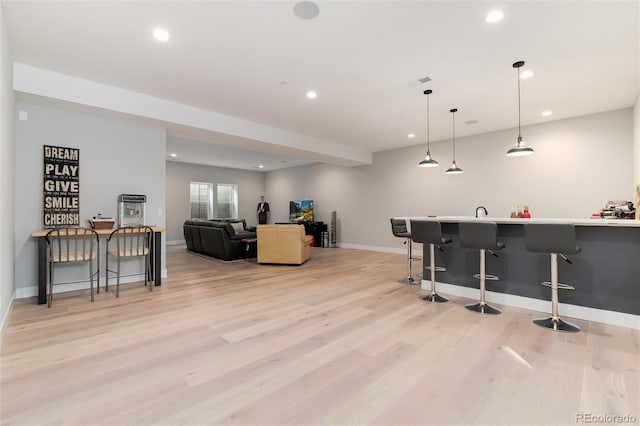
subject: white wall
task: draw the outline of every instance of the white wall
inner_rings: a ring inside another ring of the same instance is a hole
[[[634,149],[633,153],[634,163],[634,185],[640,185],[640,89],[636,98],[635,104],[633,108],[633,114],[634,118],[633,131]],[[640,208],[640,205],[635,207]]]
[[[49,145],[80,148],[80,219],[90,218],[99,212],[116,218],[118,193],[147,194],[146,224],[165,226],[165,150],[166,140],[165,129],[83,113],[22,102],[18,102],[15,108],[28,114],[28,121],[16,121],[16,162],[15,179],[16,197],[15,208],[16,258],[15,269],[17,298],[35,295],[37,283],[36,256],[36,243],[30,236],[31,232],[43,227],[43,190],[42,185],[43,145]],[[79,267],[56,269],[57,282],[86,284],[88,277],[87,269]],[[129,262],[124,273],[133,275],[143,270],[142,265]],[[164,243],[161,269],[165,270]],[[104,267],[100,273],[104,277]]]
[[[189,164],[172,161],[168,161],[166,167],[167,209],[167,241],[183,241],[183,222],[190,217],[189,183],[193,181],[201,182],[234,184],[238,185],[238,217],[246,219],[248,225],[257,225],[256,207],[259,201],[259,196],[264,193],[264,173],[218,167]]]
[[[513,129],[456,139],[456,159],[464,174],[451,176],[443,173],[451,165],[451,140],[432,144],[432,155],[441,163],[437,169],[419,169],[416,164],[424,157],[425,146],[420,146],[375,153],[373,165],[347,168],[319,164],[266,173],[265,192],[270,196],[273,220],[286,220],[289,199],[312,198],[315,202],[317,220],[329,221],[331,210],[336,210],[338,218],[338,240],[341,244],[375,247],[401,247],[401,240],[392,238],[389,221],[392,216],[451,215],[473,215],[477,206],[484,205],[491,216],[508,217],[514,204],[528,204],[534,217],[560,218],[588,217],[611,199],[633,200],[633,120],[631,108],[609,112],[525,127],[522,133],[527,144],[535,149],[536,154],[530,157],[510,158],[504,154],[515,143],[517,131]]]
[[[0,206],[0,331],[4,329],[15,289],[14,282],[14,215],[13,211],[14,193],[14,162],[15,148],[14,107],[12,67],[12,60],[2,7],[0,2],[0,153]]]

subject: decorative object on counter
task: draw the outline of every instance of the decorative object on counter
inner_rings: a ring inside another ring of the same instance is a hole
[[[140,226],[145,225],[146,195],[119,194],[118,199],[118,223],[120,227],[129,226]]]
[[[517,218],[517,208],[516,206],[512,206],[512,208],[510,218]]]
[[[638,216],[633,202],[629,201],[616,200],[614,201],[608,201],[599,213],[595,213],[592,217],[596,218],[613,219],[634,219]]]
[[[433,92],[430,89],[423,92],[426,96],[427,102],[426,101],[427,109],[426,131],[427,145],[427,152],[424,160],[421,161],[418,165],[418,167],[425,168],[430,168],[439,166],[439,163],[431,157],[430,148],[430,134],[429,129],[430,131],[429,122],[429,95]]]
[[[520,74],[519,69],[526,63],[523,61],[518,61],[512,64],[513,68],[516,68],[517,73],[518,93],[518,136],[516,146],[508,150],[506,156],[514,157],[519,156],[526,156],[534,154],[534,150],[524,144],[523,139],[521,135],[521,119],[520,96]]]
[[[521,206],[519,204],[517,207],[516,217],[518,218],[522,218],[523,216],[523,210]]]
[[[640,185],[637,185],[635,189],[635,204],[636,206],[640,206]],[[636,220],[640,220],[640,210],[638,207],[635,212],[635,218]]]
[[[452,166],[448,169],[447,169],[445,173],[448,174],[459,174],[463,173],[463,170],[457,166],[455,158],[455,114],[458,110],[454,108],[449,111],[452,113],[453,131],[453,159]]]
[[[529,206],[525,204],[524,209],[522,216],[523,218],[527,219],[531,218],[531,215],[529,211]]]
[[[480,206],[476,208],[475,215],[477,217],[483,217],[488,216],[488,212],[486,208],[484,206]]]
[[[101,213],[97,213],[99,214],[91,219],[87,219],[87,221],[90,225],[92,229],[112,229],[116,221],[109,217],[103,217]]]

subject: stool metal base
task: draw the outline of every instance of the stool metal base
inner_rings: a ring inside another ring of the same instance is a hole
[[[478,303],[474,304],[469,304],[465,306],[466,309],[483,314],[487,314],[496,315],[501,314],[500,310],[491,306],[487,304],[481,303]]]
[[[555,319],[552,317],[548,318],[544,318],[534,319],[533,322],[537,325],[557,331],[570,332],[576,332],[580,331],[580,326],[565,321],[559,318]]]
[[[410,285],[416,285],[421,284],[421,278],[414,279],[413,277],[409,277],[404,279],[398,280],[399,283]]]
[[[439,295],[436,293],[431,293],[420,296],[421,299],[424,300],[436,303],[441,303],[448,302],[448,299]]]
[[[429,270],[429,271],[433,269],[433,271],[438,272],[443,272],[447,271],[447,268],[442,266],[435,266],[433,267],[429,266],[425,266],[424,269]]]
[[[557,283],[557,288],[560,290],[575,290],[575,287],[568,284],[561,283]],[[553,283],[548,281],[544,281],[546,282],[542,282],[541,285],[544,286],[551,288],[553,287]]]

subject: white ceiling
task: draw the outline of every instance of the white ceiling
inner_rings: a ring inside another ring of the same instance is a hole
[[[2,4],[14,61],[111,85],[349,147],[372,152],[425,143],[425,89],[431,89],[431,141],[451,138],[450,108],[458,107],[456,136],[464,136],[517,126],[517,79],[511,63],[522,59],[535,74],[530,80],[522,80],[522,121],[525,125],[632,106],[640,88],[640,4],[636,1],[318,1],[320,15],[312,20],[303,20],[293,14],[294,1],[136,1],[36,2],[2,0]],[[270,170],[316,161],[302,149],[285,156],[267,146],[254,151],[229,149],[233,142],[222,137],[217,147],[215,135],[199,138],[207,142],[188,141],[169,130],[168,151],[178,152],[182,161],[250,169],[268,161]],[[152,38],[151,31],[161,25],[171,32],[171,40],[163,45]],[[483,21],[486,14],[497,7],[506,13],[502,22],[491,25]],[[318,92],[318,98],[310,102],[304,95],[309,88]],[[554,111],[549,119],[539,115],[546,108]],[[427,75],[433,80],[423,85],[416,80]],[[505,142],[505,150],[516,140]],[[474,119],[478,124],[463,124]]]

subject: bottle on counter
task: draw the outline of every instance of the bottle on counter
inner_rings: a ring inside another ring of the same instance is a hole
[[[515,218],[517,217],[517,213],[516,206],[512,206],[511,214],[510,216],[511,218]]]
[[[522,218],[523,216],[523,211],[520,205],[518,205],[517,208],[517,218]]]
[[[522,217],[525,218],[531,218],[530,211],[529,213],[529,208],[526,204],[524,207],[524,211]]]

